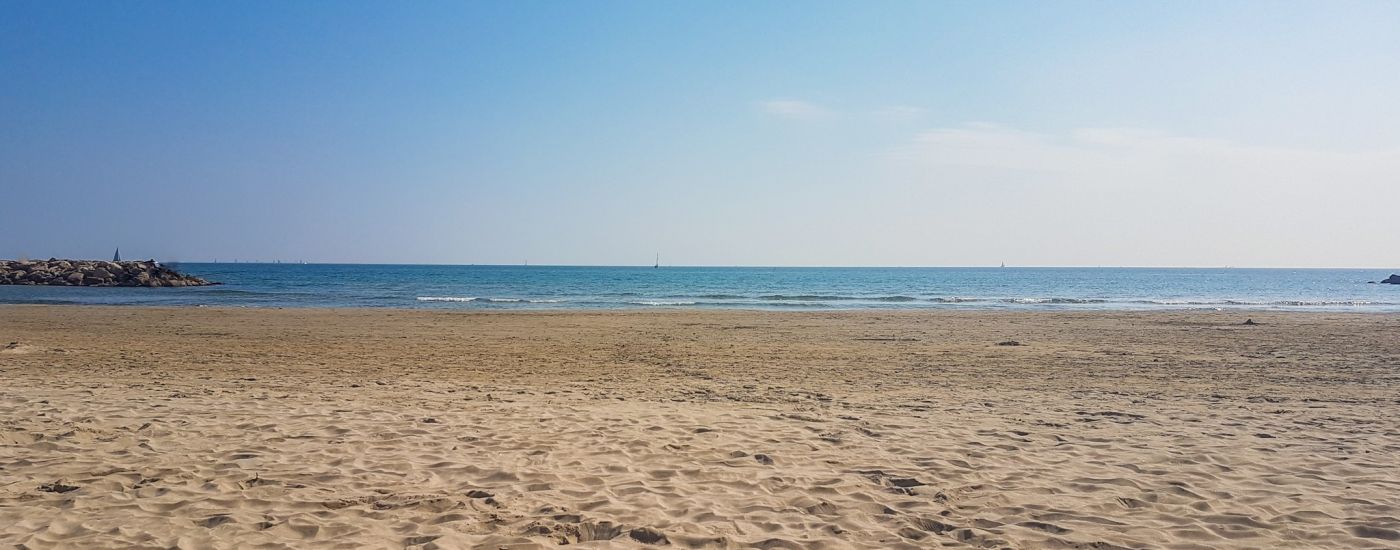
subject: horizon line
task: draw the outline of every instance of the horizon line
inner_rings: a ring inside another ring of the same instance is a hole
[[[1392,271],[1400,270],[1400,266],[1390,267],[1362,266],[1302,266],[1280,265],[1127,265],[1058,265],[1036,264],[1017,265],[969,264],[915,265],[858,265],[854,264],[834,265],[804,264],[780,265],[745,264],[662,264],[658,268],[749,268],[772,269],[1330,269]],[[350,265],[373,266],[430,266],[453,267],[530,267],[655,268],[658,266],[646,264],[576,264],[514,263],[407,262],[377,262],[284,260],[222,261],[215,259],[193,260],[162,260],[155,258],[123,261],[156,261],[168,264],[217,264],[290,265]],[[0,258],[0,261],[46,261],[50,259],[76,261],[112,261],[100,258],[17,258]]]
[[[809,264],[787,265],[735,264],[684,264],[664,265],[659,268],[748,268],[771,269],[1335,269],[1358,270],[1400,270],[1400,267],[1336,266],[1299,266],[1277,265],[1253,266],[1218,265],[1007,265],[853,265],[825,265]],[[295,265],[350,265],[373,266],[429,266],[452,267],[536,267],[605,268],[640,268],[653,269],[654,265],[638,264],[570,264],[492,263],[418,262],[401,262],[293,261],[223,261],[169,260],[162,263],[216,264]]]

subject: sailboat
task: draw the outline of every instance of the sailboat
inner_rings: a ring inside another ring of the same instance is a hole
[[[659,268],[659,253],[657,253],[655,262],[653,267],[654,269]]]
[[[121,262],[121,258],[120,255],[119,248],[117,248],[114,253],[113,260],[111,261],[116,262]]]

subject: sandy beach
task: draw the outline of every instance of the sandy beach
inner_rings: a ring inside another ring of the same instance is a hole
[[[723,548],[1396,548],[1400,537],[1400,315],[1222,312],[726,312],[668,311],[469,314],[412,311],[0,306],[0,544],[7,547],[296,548],[525,548],[563,545]]]

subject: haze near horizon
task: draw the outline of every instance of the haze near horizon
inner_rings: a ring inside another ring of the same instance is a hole
[[[1400,234],[1392,224],[1400,191],[1400,4],[1387,2],[975,3],[922,2],[765,4],[661,3],[122,3],[10,1],[0,11],[0,257],[109,257],[116,246],[129,258],[306,260],[310,262],[649,265],[656,251],[670,265],[1096,266],[1389,267],[1400,265]]]

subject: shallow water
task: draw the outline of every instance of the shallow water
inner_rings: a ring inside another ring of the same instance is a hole
[[[211,287],[174,289],[0,286],[0,303],[25,303],[285,307],[381,307],[464,310],[669,308],[820,309],[1096,309],[1127,310],[1188,308],[1371,311],[1400,311],[1400,285],[1367,284],[1387,277],[1388,271],[1351,269],[1232,269],[1090,268],[822,268],[481,266],[317,264],[186,263],[177,269],[225,284]]]

